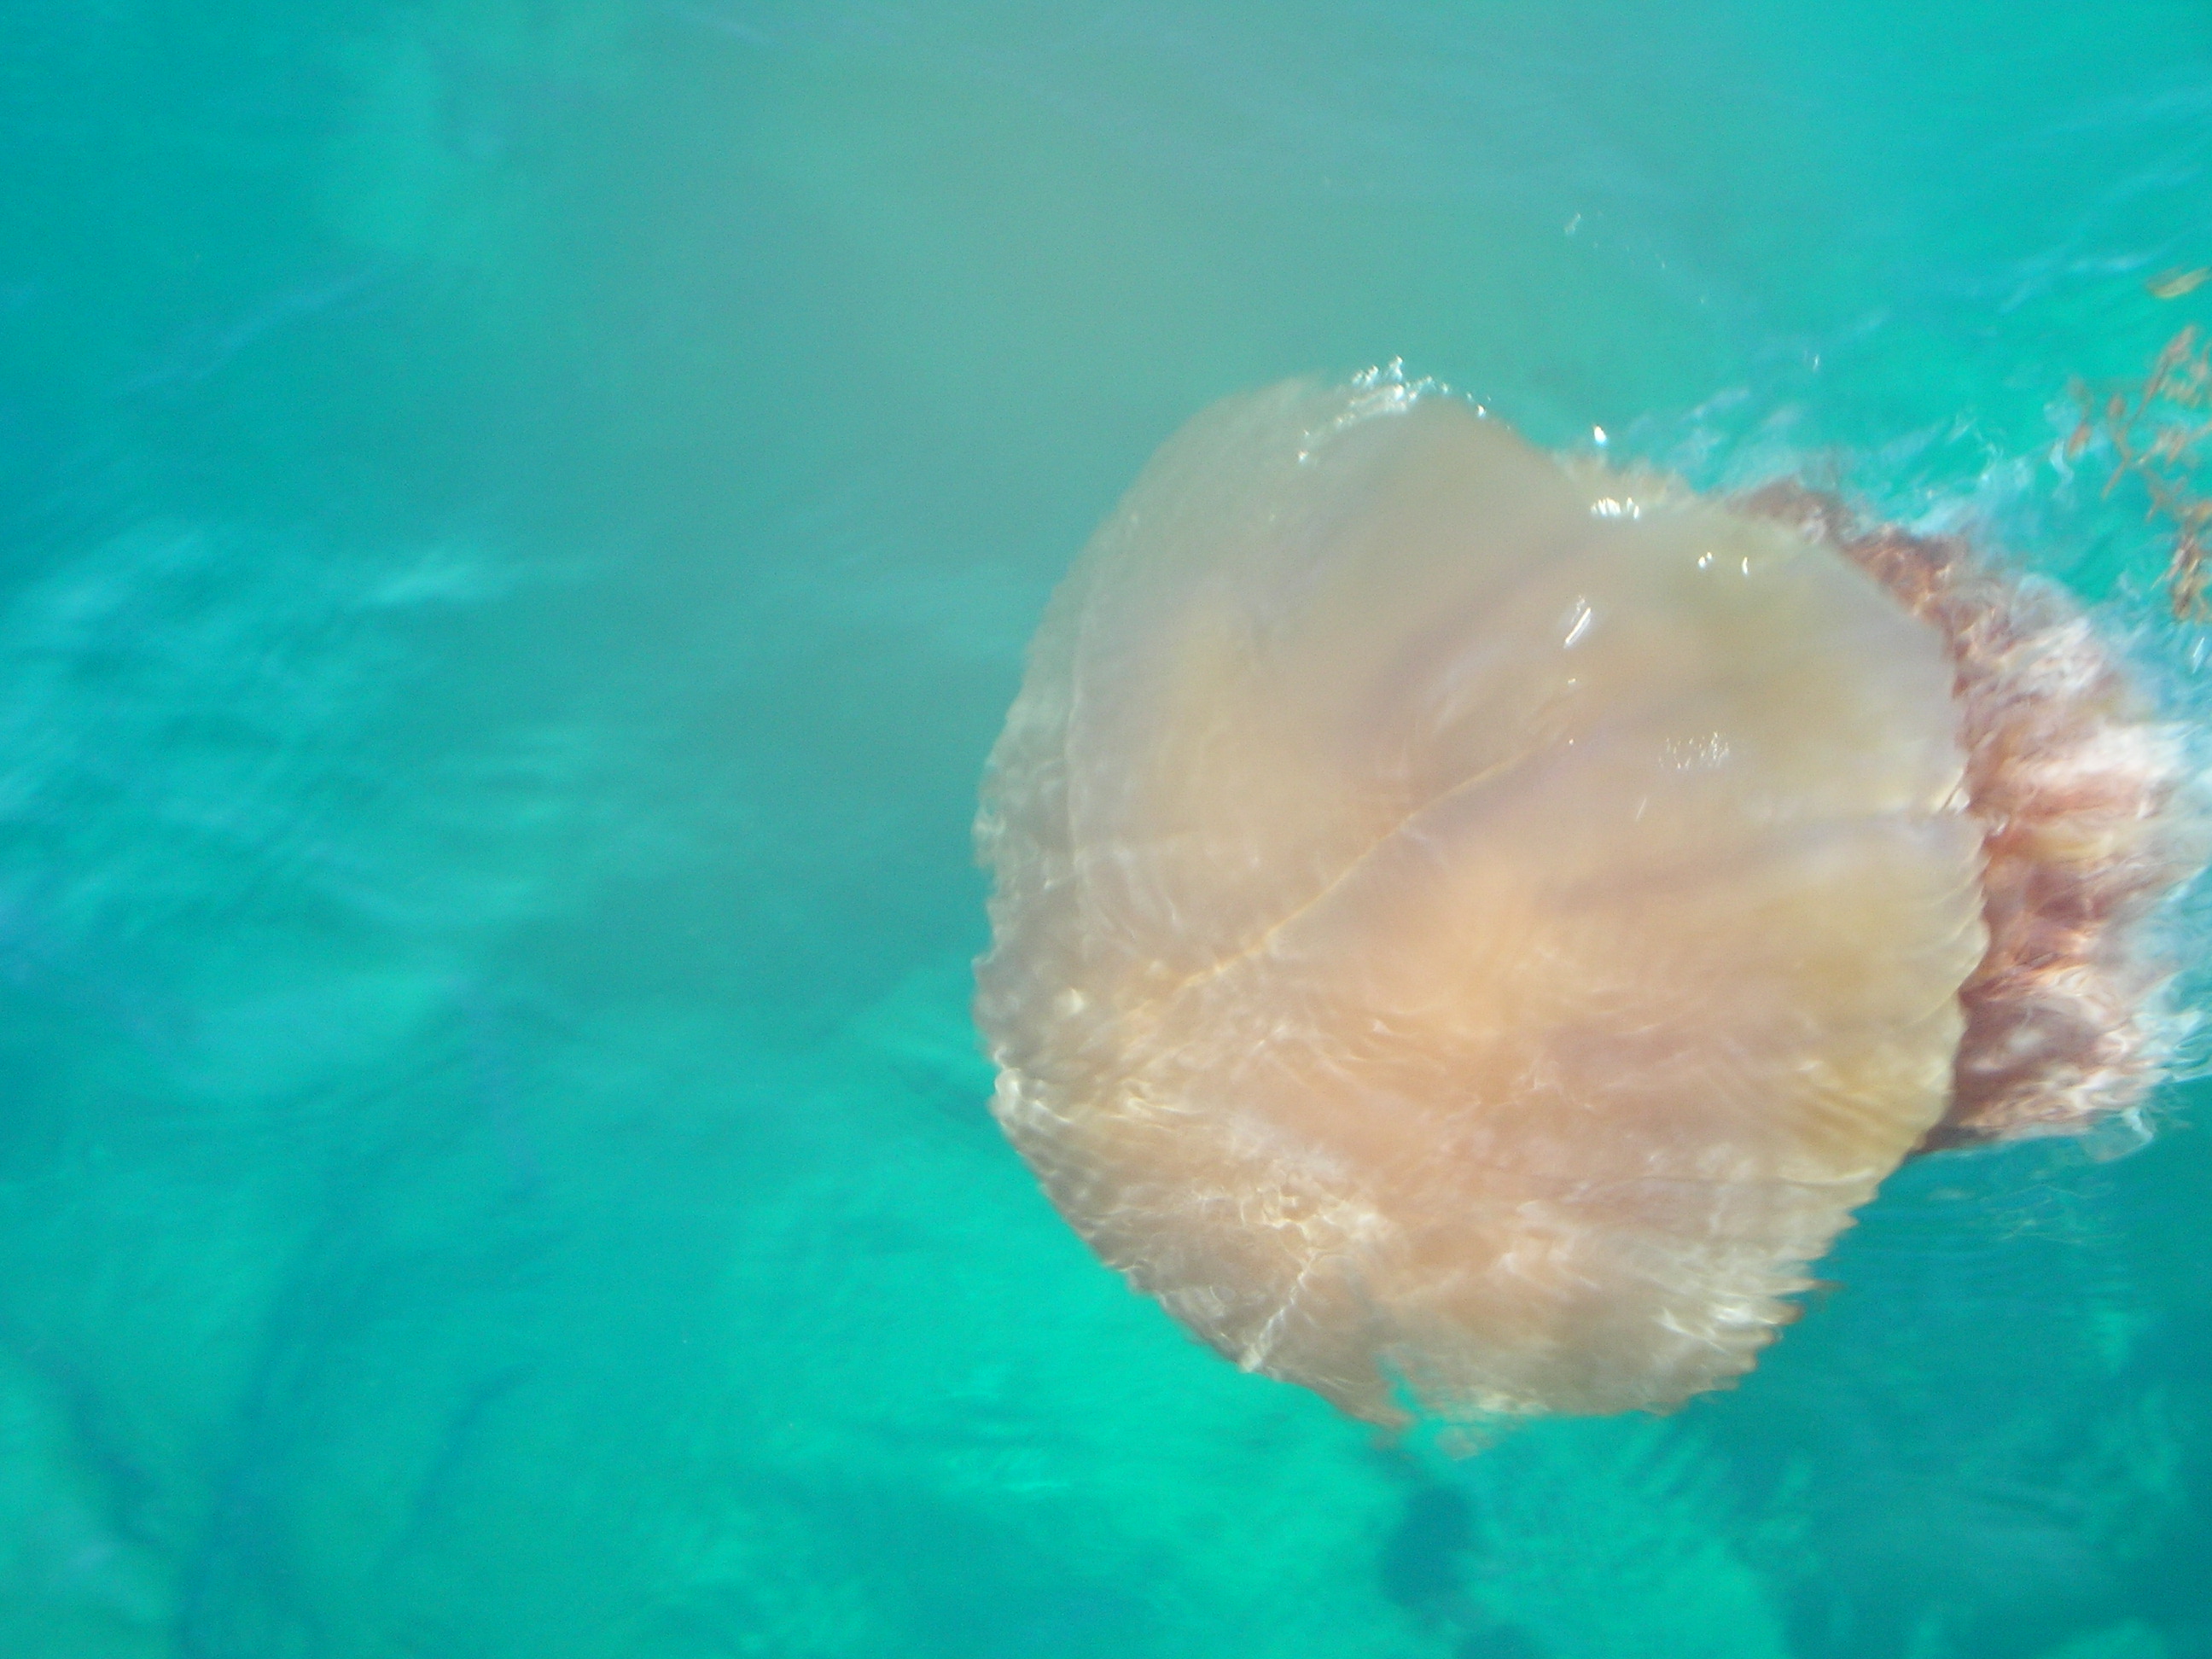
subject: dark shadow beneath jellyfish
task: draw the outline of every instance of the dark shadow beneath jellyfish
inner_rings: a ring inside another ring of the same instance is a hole
[[[1052,601],[989,769],[977,836],[995,883],[976,1013],[1000,1073],[994,1111],[1062,1212],[1102,1257],[1224,1355],[1382,1424],[1666,1409],[1741,1376],[1796,1312],[1814,1263],[1888,1175],[1916,1152],[2084,1130],[2136,1108],[2166,1070],[2175,1025],[2142,921],[2202,860],[2203,823],[2185,738],[2135,693],[2115,653],[2063,599],[1992,571],[1957,544],[1856,525],[1837,503],[1791,488],[1716,502],[1666,479],[1554,461],[1460,400],[1374,374],[1340,388],[1290,384],[1217,405],[1162,449]]]
[[[1449,1641],[1454,1659],[1540,1659],[1546,1650],[1521,1627],[1498,1619],[1470,1592],[1469,1583],[1484,1545],[1474,1505],[1463,1493],[1447,1485],[1425,1481],[1409,1492],[1402,1516],[1385,1540],[1376,1561],[1380,1587],[1386,1599],[1406,1611],[1418,1626]]]

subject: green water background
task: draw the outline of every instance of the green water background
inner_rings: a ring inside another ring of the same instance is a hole
[[[966,1017],[967,962],[986,937],[967,839],[975,782],[1050,585],[1156,443],[1208,399],[1274,378],[1406,359],[1553,443],[1656,459],[1711,486],[1795,471],[1919,521],[1973,524],[2140,629],[2178,708],[2199,707],[2185,640],[2156,623],[2157,534],[2057,453],[2069,377],[2128,377],[2212,295],[2156,301],[2146,276],[2212,262],[2212,9],[2204,2],[1507,4],[527,0],[15,0],[0,13],[0,1652],[21,1659],[1178,1658],[2176,1659],[2212,1654],[2212,1122],[2178,1090],[2155,1143],[2117,1161],[2051,1148],[1916,1164],[1823,1269],[1839,1282],[1744,1387],[1671,1418],[1543,1425],[1466,1463],[1381,1442],[1301,1393],[1236,1374],[1090,1261],[995,1135]]]

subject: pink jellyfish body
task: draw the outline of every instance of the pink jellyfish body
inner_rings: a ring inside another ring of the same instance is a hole
[[[1458,400],[1370,375],[1342,388],[1285,384],[1206,410],[1158,454],[1054,598],[990,766],[977,835],[995,884],[976,1011],[1000,1077],[993,1110],[1064,1216],[1104,1260],[1222,1354],[1379,1423],[1668,1408],[1749,1370],[1851,1212],[1916,1150],[2076,1130],[2140,1102],[2165,1059],[2160,969],[2133,937],[2152,902],[2195,869],[2198,836],[2179,739],[2149,715],[2085,621],[1936,541],[1855,530],[1832,502],[1790,489],[1719,504],[1665,481],[1556,462]]]

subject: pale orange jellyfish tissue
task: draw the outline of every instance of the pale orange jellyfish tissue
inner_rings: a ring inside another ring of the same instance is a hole
[[[2138,1103],[2165,1063],[2160,969],[2135,936],[2143,912],[2196,867],[2198,832],[2179,742],[2148,713],[2085,621],[1942,542],[1855,527],[1831,502],[1787,489],[1723,505],[1659,481],[1556,462],[1458,399],[1372,374],[1338,389],[1297,382],[1225,402],[1199,416],[1154,459],[1053,599],[988,775],[978,840],[996,884],[976,1012],[1000,1075],[993,1109],[1060,1211],[1099,1255],[1222,1354],[1380,1423],[1668,1408],[1749,1370],[1850,1215],[1907,1156],[1932,1146],[2073,1132]]]

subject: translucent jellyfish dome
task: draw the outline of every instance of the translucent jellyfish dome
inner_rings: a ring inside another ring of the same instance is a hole
[[[1853,1211],[1917,1151],[2082,1129],[2138,1104],[2166,1066],[2171,1027],[2141,920],[2199,861],[2199,817],[2177,734],[2156,720],[2088,624],[2062,600],[1989,572],[1955,544],[1856,526],[1835,502],[1789,488],[1725,502],[1586,462],[1565,466],[1456,398],[1370,374],[1343,388],[1290,383],[1210,409],[1159,452],[1052,600],[988,774],[977,836],[994,881],[994,947],[978,965],[977,1019],[1000,1073],[993,1110],[1060,1212],[1105,1261],[1239,1366],[1301,1384],[1376,1423],[1667,1409],[1748,1371]]]

